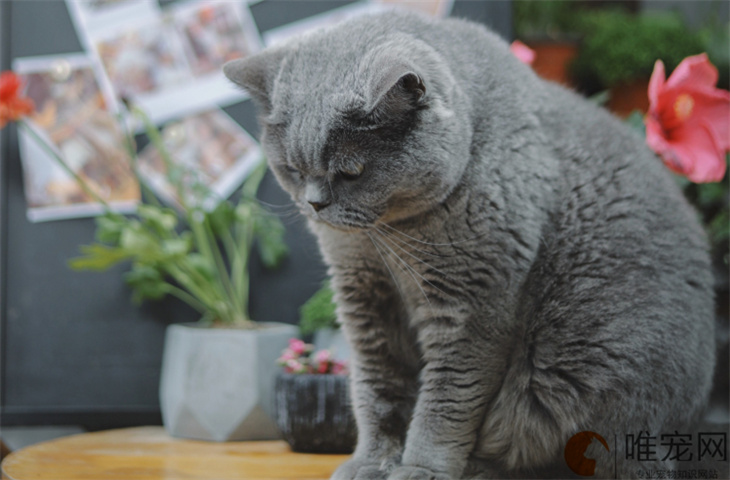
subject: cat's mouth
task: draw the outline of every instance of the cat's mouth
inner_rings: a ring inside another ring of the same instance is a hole
[[[337,222],[323,219],[317,215],[308,217],[317,223],[339,231],[350,233],[355,233],[365,231],[369,229],[373,228],[374,224],[359,224],[347,222]]]
[[[342,232],[355,233],[368,230],[374,227],[374,222],[365,221],[346,218],[342,218],[338,215],[331,215],[324,212],[304,212],[305,216],[316,223]]]

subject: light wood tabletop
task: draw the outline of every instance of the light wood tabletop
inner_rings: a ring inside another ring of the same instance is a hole
[[[2,462],[2,480],[244,480],[263,480],[328,479],[334,470],[347,459],[348,455],[303,454],[293,453],[284,441],[216,443],[172,438],[160,427],[139,427],[74,435],[30,446],[12,453]]]

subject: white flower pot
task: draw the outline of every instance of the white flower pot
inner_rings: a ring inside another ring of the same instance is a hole
[[[276,361],[290,338],[298,336],[297,326],[280,323],[258,323],[263,328],[252,330],[204,327],[197,324],[174,324],[167,327],[163,357],[160,387],[160,397],[163,422],[169,434],[176,437],[216,441],[280,439],[281,435],[274,420],[273,401],[274,380],[278,369]]]

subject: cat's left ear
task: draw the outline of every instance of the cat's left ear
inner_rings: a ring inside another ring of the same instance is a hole
[[[237,85],[244,88],[266,113],[271,110],[270,96],[274,80],[286,51],[282,48],[266,49],[258,54],[227,62],[223,67],[223,71],[227,78]]]
[[[413,109],[418,105],[426,100],[427,87],[423,77],[414,66],[401,60],[393,59],[382,59],[379,65],[371,71],[378,72],[369,79],[368,92],[368,102],[367,109],[374,112],[384,110],[391,114]]]

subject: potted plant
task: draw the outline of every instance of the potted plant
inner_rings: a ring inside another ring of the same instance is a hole
[[[530,63],[534,71],[543,78],[559,83],[570,86],[572,82],[570,76],[570,65],[577,54],[581,35],[578,28],[579,22],[576,12],[575,2],[567,0],[524,0],[513,3],[514,23],[515,36],[535,52],[534,61]]]
[[[300,309],[300,320],[299,324],[300,332],[303,336],[313,335],[313,343],[316,349],[326,349],[332,352],[333,356],[339,360],[345,360],[349,358],[350,350],[337,321],[336,308],[333,298],[334,294],[329,281],[325,281],[322,286]]]
[[[64,159],[22,120],[33,112],[33,104],[19,95],[20,81],[11,71],[0,76],[0,128],[8,121],[16,121],[63,168],[74,177],[86,194],[104,207],[105,213],[97,218],[96,242],[80,248],[83,255],[69,262],[72,269],[102,271],[122,262],[131,264],[124,278],[132,289],[134,301],[175,296],[197,310],[202,317],[199,323],[170,325],[166,333],[161,375],[160,396],[163,420],[169,433],[178,436],[210,440],[259,439],[276,438],[280,436],[273,419],[273,381],[276,369],[272,366],[278,353],[297,330],[294,325],[252,322],[248,314],[249,284],[248,263],[255,245],[264,264],[274,268],[288,252],[283,240],[284,229],[279,219],[265,210],[256,199],[257,189],[266,171],[266,164],[262,160],[244,183],[237,201],[222,200],[212,209],[206,201],[212,194],[169,155],[163,135],[141,110],[130,106],[130,114],[144,125],[147,136],[165,164],[166,177],[176,192],[177,208],[164,207],[138,177],[144,195],[134,217],[112,212],[106,201],[66,164]],[[135,141],[127,133],[125,145],[133,171],[137,173],[137,155]],[[124,131],[126,124],[120,119],[120,126]]]
[[[328,350],[315,351],[313,345],[305,343],[301,340],[293,338],[277,362],[284,370],[276,377],[275,398],[276,422],[293,451],[312,453],[352,453],[357,437],[357,430],[350,402],[346,362],[336,360]]]
[[[572,66],[573,75],[586,93],[595,93],[602,90],[609,90],[608,108],[621,117],[626,117],[635,110],[645,113],[648,107],[647,86],[656,59],[662,59],[669,70],[673,69],[686,57],[703,51],[704,46],[700,35],[687,29],[678,15],[671,13],[635,14],[613,9],[586,12],[580,17],[581,29],[584,35],[579,52]]]

